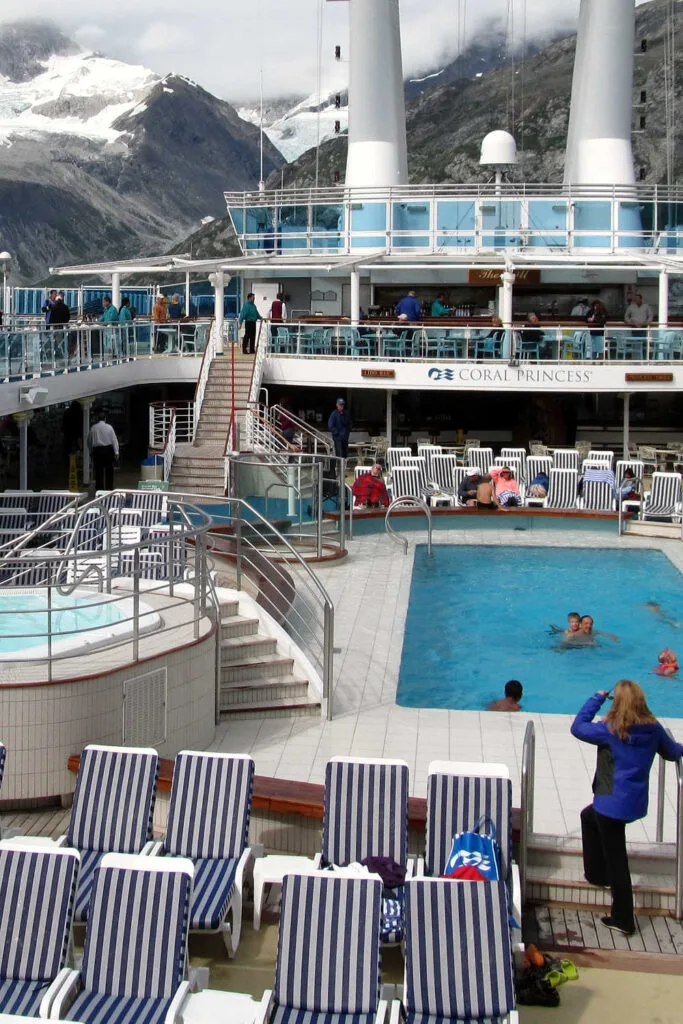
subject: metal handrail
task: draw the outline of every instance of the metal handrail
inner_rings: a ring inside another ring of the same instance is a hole
[[[525,892],[528,863],[528,850],[529,836],[533,833],[534,817],[535,771],[535,727],[534,722],[530,720],[526,726],[523,745],[521,777],[521,798],[520,833],[518,859],[520,878],[522,907],[524,904]]]
[[[677,789],[676,810],[675,867],[676,885],[674,915],[676,920],[683,920],[683,761],[679,758],[676,762],[676,785]],[[666,771],[666,759],[660,756],[658,768],[656,824],[656,843],[663,843],[664,830]],[[674,739],[671,731],[667,730],[669,736]]]
[[[623,509],[624,501],[628,501],[628,498],[622,498],[621,493],[621,484],[616,485],[616,497],[618,508],[618,536],[623,536],[623,517],[624,513]],[[638,493],[640,494],[639,505],[639,518],[642,522],[642,515],[644,496],[643,498],[644,483],[641,478],[633,477],[633,483],[638,486]]]
[[[428,523],[427,536],[428,555],[432,554],[432,516],[430,508],[424,500],[414,497],[405,496],[393,500],[387,509],[385,516],[385,531],[395,541],[402,544],[404,549],[404,556],[408,552],[408,540],[402,535],[396,533],[391,525],[390,520],[391,513],[400,507],[407,508],[417,508],[426,514]]]
[[[210,370],[211,364],[216,354],[217,346],[217,330],[215,320],[210,327],[209,336],[203,355],[194,397],[194,421],[193,440],[198,425],[202,407]]]
[[[333,454],[334,448],[332,441],[322,433],[300,418],[290,410],[285,408],[278,404],[275,404],[268,409],[270,416],[279,418],[283,415],[290,419],[302,434],[310,438],[313,443],[313,454],[319,454],[318,449],[318,444],[322,447],[324,454]]]

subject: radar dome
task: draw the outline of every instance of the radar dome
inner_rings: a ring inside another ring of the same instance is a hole
[[[515,139],[509,132],[502,130],[495,130],[486,135],[482,142],[481,147],[480,166],[508,166],[517,164],[517,151]]]

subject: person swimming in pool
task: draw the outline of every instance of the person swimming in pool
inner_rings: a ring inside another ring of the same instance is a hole
[[[581,617],[578,612],[570,612],[567,617],[569,626],[565,629],[555,624],[550,624],[550,631],[552,635],[562,634],[565,639],[574,639],[579,634]]]
[[[679,629],[681,628],[681,623],[673,618],[669,613],[664,610],[658,602],[653,601],[645,602],[644,607],[653,612],[661,622],[674,628]]]
[[[618,637],[613,634],[607,632],[595,630],[593,618],[589,615],[585,615],[581,617],[578,636],[572,642],[594,643],[594,639],[599,636],[604,636],[611,639],[616,643],[619,642]]]

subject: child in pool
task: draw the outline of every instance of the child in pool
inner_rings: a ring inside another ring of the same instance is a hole
[[[576,612],[572,612],[567,615],[568,624],[567,628],[563,630],[560,626],[554,624],[550,624],[550,630],[551,634],[562,634],[563,638],[571,640],[578,638],[580,631],[580,627],[581,615]]]
[[[670,676],[678,672],[679,668],[676,655],[671,649],[663,649],[659,654],[658,659],[659,665],[654,669],[655,673],[664,676]]]

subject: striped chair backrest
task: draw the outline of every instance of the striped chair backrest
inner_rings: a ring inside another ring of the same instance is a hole
[[[501,468],[505,466],[509,467],[513,472],[514,477],[518,482],[522,483],[522,467],[521,460],[516,457],[504,458],[500,456],[495,458],[493,468]]]
[[[598,450],[592,450],[584,457],[584,461],[588,461],[590,464],[595,465],[603,466],[611,469],[614,458],[614,451]]]
[[[552,457],[548,455],[530,455],[527,460],[527,475],[528,483],[531,483],[540,472],[549,477],[550,471],[552,467]]]
[[[16,491],[18,492],[6,491],[0,494],[0,509],[22,509],[29,512],[33,506],[35,495],[31,492]]]
[[[0,508],[0,532],[5,531],[26,531],[27,527],[27,512],[25,508],[16,507],[18,508]]]
[[[425,489],[428,485],[428,478],[426,458],[417,456],[402,457],[398,468],[412,468],[417,470],[419,474],[420,486]]]
[[[388,447],[387,449],[386,458],[388,470],[391,474],[395,467],[399,465],[402,458],[412,456],[412,450],[408,447]]]
[[[76,533],[75,546],[78,551],[92,551],[101,550],[103,546],[103,541],[106,531],[106,519],[100,508],[93,508],[86,511],[81,518]]]
[[[520,463],[520,475],[518,478],[522,482],[527,482],[526,471],[527,454],[525,449],[520,447],[503,447],[501,450],[501,456],[504,460],[515,459],[519,459]]]
[[[551,468],[549,476],[548,507],[553,508],[567,509],[576,508],[577,504],[578,474],[577,469],[565,469]]]
[[[394,500],[398,498],[407,497],[422,498],[422,489],[420,472],[417,467],[398,466],[393,470],[392,477],[392,496]]]
[[[454,882],[449,880],[421,878],[409,881],[406,886],[405,917],[405,986],[403,1002],[410,1019],[449,1021],[472,1021],[504,1018],[515,1006],[513,967],[506,886],[503,882]]]
[[[90,745],[85,747],[81,755],[68,833],[68,843],[79,849],[128,853],[138,852],[150,837],[159,763],[158,755],[155,750]]]
[[[442,455],[434,455],[431,460],[431,477],[441,490],[449,493],[453,491],[454,472],[457,468],[457,459],[455,455],[450,454]]]
[[[78,851],[57,847],[29,847],[8,839],[0,848],[0,979],[29,980],[49,980],[54,978],[65,963],[72,921],[74,896],[80,858]]]
[[[125,503],[125,509],[140,512],[141,525],[148,528],[159,524],[168,507],[168,498],[166,494],[152,491],[148,492],[137,491],[127,496]]]
[[[248,756],[181,751],[175,759],[166,838],[164,844],[165,853],[195,858],[218,859],[239,858],[247,843],[255,762]]]
[[[78,499],[78,494],[66,491],[43,491],[38,494],[37,502],[36,515],[39,521],[43,521],[61,510]]]
[[[496,837],[500,848],[502,876],[508,878],[511,865],[511,846],[512,788],[510,779],[499,776],[478,776],[433,772],[428,775],[427,790],[427,810],[425,856],[425,870],[428,875],[436,877],[443,875],[451,849],[453,836],[458,833],[472,830],[482,815],[492,820],[496,830]]]
[[[633,460],[621,460],[617,461],[615,471],[616,482],[618,487],[623,482],[625,471],[629,468],[633,473],[635,478],[642,481],[644,474],[644,463],[640,460],[635,459]]]
[[[583,484],[582,493],[583,503],[584,509],[596,511],[613,511],[615,507],[615,499],[614,488],[607,481],[585,480]]]
[[[286,875],[283,882],[274,997],[277,1004],[309,1012],[337,1014],[371,1014],[378,1008],[380,989],[380,925],[382,884],[378,878],[354,878],[322,874],[303,876]]]
[[[0,561],[0,574],[4,584],[19,587],[28,587],[39,586],[51,581],[54,585],[60,581],[60,572],[58,564],[54,562],[43,561],[30,558],[23,558],[10,559],[6,558]]]
[[[554,469],[572,469],[579,470],[580,454],[578,450],[574,449],[555,449],[552,465]]]
[[[322,855],[326,863],[345,865],[372,856],[390,857],[400,864],[407,865],[409,772],[407,763],[400,761],[377,761],[372,763],[344,758],[332,758],[326,765],[322,846]]]
[[[466,452],[467,458],[467,465],[470,467],[476,466],[480,468],[484,474],[487,474],[493,461],[493,449],[484,447],[475,448],[469,447]]]
[[[427,467],[427,472],[431,479],[433,473],[433,460],[434,458],[443,454],[442,446],[429,444],[430,445],[419,445],[418,443],[417,455],[425,458]]]
[[[645,507],[645,513],[649,508],[668,509],[675,510],[676,504],[681,501],[681,475],[677,473],[663,472],[653,472],[650,498]]]
[[[188,915],[194,870],[191,862],[185,859],[145,858],[149,865],[141,865],[139,857],[131,858],[118,854],[105,855],[95,873],[87,924],[81,973],[84,988],[89,991],[122,997],[155,998],[171,998],[183,980],[187,949]]]

